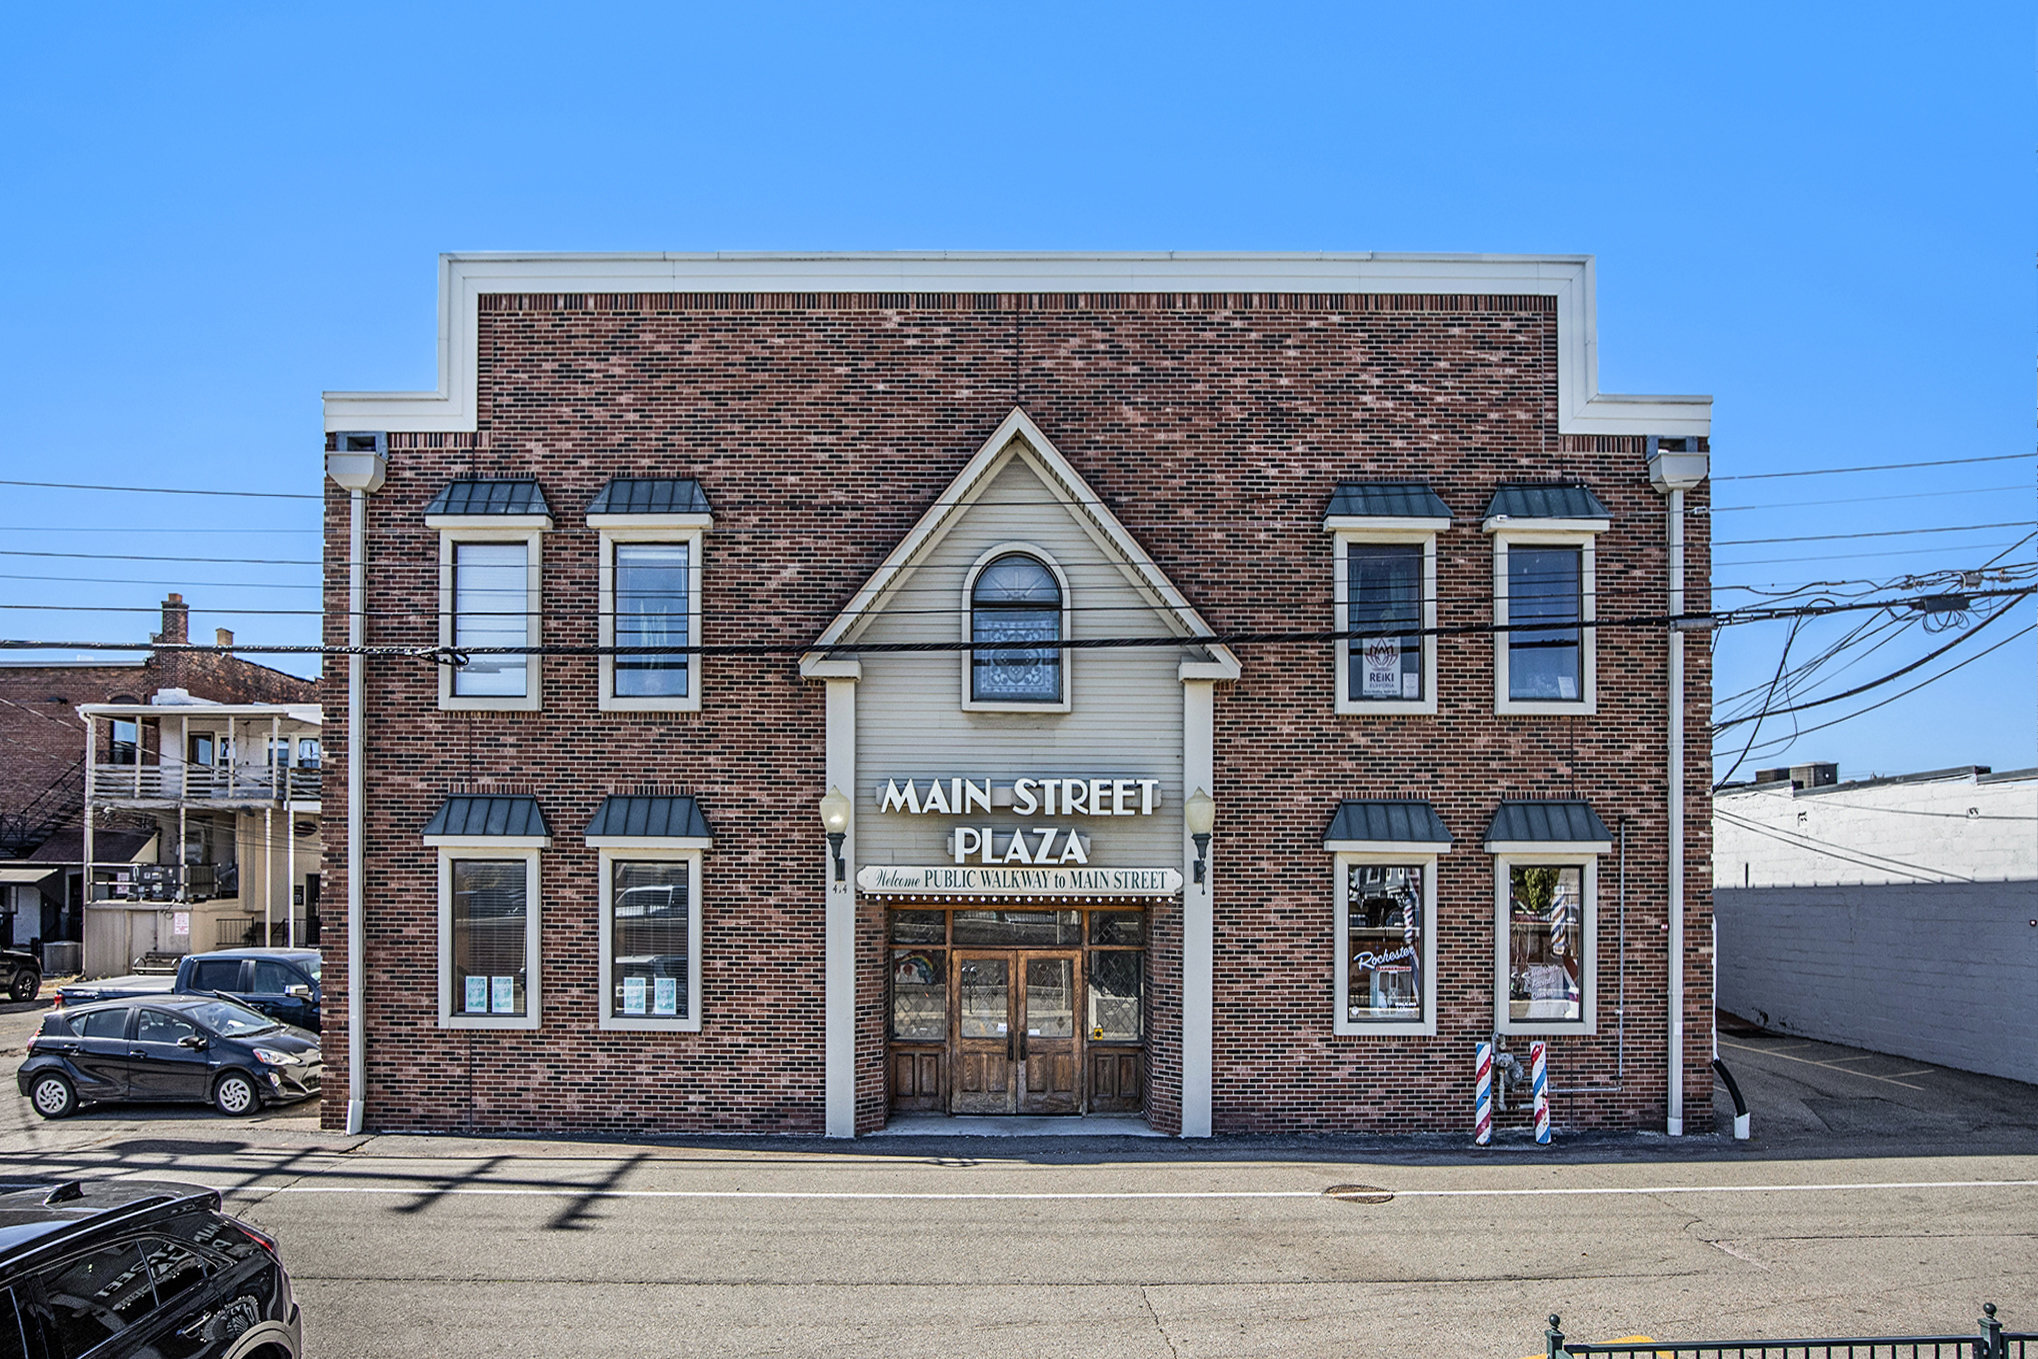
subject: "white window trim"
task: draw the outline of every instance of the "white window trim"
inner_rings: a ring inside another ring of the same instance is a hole
[[[599,531],[599,643],[604,649],[615,645],[614,547],[618,544],[645,543],[688,545],[688,637],[691,645],[701,645],[702,601],[702,564],[704,529],[710,521],[707,515],[638,516],[634,515],[590,515],[588,522]],[[639,712],[692,712],[701,710],[702,668],[700,652],[687,653],[685,659],[688,675],[686,696],[619,697],[615,694],[615,656],[605,650],[599,659],[599,711]]]
[[[1494,585],[1495,713],[1499,715],[1597,715],[1596,621],[1596,537],[1608,524],[1601,520],[1551,520],[1502,522],[1489,519],[1486,530],[1493,536]],[[1567,546],[1581,549],[1581,697],[1576,700],[1519,700],[1510,698],[1508,610],[1509,599],[1508,552],[1512,544],[1528,546]]]
[[[450,649],[454,643],[454,545],[458,543],[523,543],[527,549],[527,646],[541,645],[542,534],[551,524],[549,516],[430,516],[427,525],[439,529],[439,646]],[[438,667],[439,709],[461,711],[536,711],[542,709],[542,655],[527,654],[527,694],[518,697],[504,696],[457,695],[453,693],[454,666],[442,662]]]
[[[1073,640],[1073,600],[1066,574],[1053,556],[1039,546],[1026,542],[1013,541],[998,544],[982,554],[967,571],[962,587],[960,641],[973,643],[973,589],[982,571],[995,560],[1010,554],[1022,554],[1038,560],[1055,578],[1061,594],[1061,640]],[[964,711],[1022,713],[1064,713],[1072,710],[1075,651],[1065,649],[1060,652],[1061,697],[1059,702],[980,701],[973,697],[973,650],[966,649],[959,653],[961,661],[961,705]]]
[[[1495,893],[1494,970],[1495,1028],[1501,1034],[1534,1036],[1593,1035],[1597,1033],[1597,864],[1605,846],[1595,841],[1591,845],[1511,843],[1488,845],[1493,854]],[[1581,954],[1581,1021],[1515,1021],[1510,1018],[1508,990],[1509,946],[1508,919],[1511,871],[1515,866],[1578,866],[1581,870],[1582,949]]]
[[[537,1030],[541,1025],[541,894],[540,855],[549,842],[547,837],[427,837],[426,843],[438,847],[438,1026],[443,1029]],[[522,860],[526,870],[526,1013],[521,1016],[470,1015],[459,1011],[453,1006],[452,959],[452,865],[455,860]]]
[[[1364,851],[1340,851],[1334,855],[1333,893],[1335,956],[1333,961],[1335,1002],[1333,1034],[1343,1036],[1380,1037],[1434,1037],[1437,1032],[1436,972],[1436,917],[1438,849],[1416,844],[1398,848],[1384,845]],[[1354,1020],[1349,1017],[1349,871],[1352,866],[1369,864],[1419,866],[1423,871],[1421,1013],[1420,1021]]]
[[[702,1027],[701,968],[702,913],[701,894],[705,841],[691,838],[641,837],[589,837],[588,844],[598,850],[599,894],[599,927],[598,960],[599,1026],[602,1030],[656,1032],[700,1032]],[[615,1002],[610,982],[613,953],[613,866],[617,861],[646,862],[683,862],[688,864],[689,941],[687,991],[689,1014],[668,1018],[614,1014]]]
[[[1337,649],[1335,712],[1358,715],[1434,715],[1437,710],[1437,647],[1436,643],[1437,535],[1451,525],[1448,519],[1410,519],[1340,516],[1325,521],[1334,532],[1334,630],[1349,631],[1348,548],[1353,544],[1417,544],[1423,548],[1420,586],[1421,602],[1423,699],[1362,699],[1349,693],[1351,654],[1356,643],[1348,637]]]

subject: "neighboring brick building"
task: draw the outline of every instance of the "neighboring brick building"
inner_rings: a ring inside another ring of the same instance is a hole
[[[74,855],[59,860],[43,850],[66,832],[65,844],[79,843],[85,787],[84,722],[77,709],[88,704],[147,704],[165,690],[219,703],[314,703],[317,683],[221,652],[176,650],[189,644],[189,607],[180,593],[171,593],[162,603],[162,630],[150,638],[157,648],[126,659],[0,661],[0,859],[22,862],[0,865],[0,898],[6,897],[6,875],[17,879],[12,902],[0,899],[0,908],[13,917],[8,943],[81,939],[82,861]],[[96,762],[111,763],[118,734],[111,723],[102,726]],[[146,829],[144,817],[117,814],[103,824],[122,829]]]
[[[381,1128],[857,1133],[952,1113],[1117,1113],[1172,1133],[1469,1131],[1475,1041],[1547,1042],[1559,1128],[1674,1126],[1669,1011],[1667,491],[1702,509],[1710,399],[1597,395],[1590,260],[1575,257],[1151,256],[482,257],[443,260],[441,389],[435,394],[329,394],[327,642],[348,643],[352,515],[365,515],[362,864],[363,1025],[327,1006],[327,1121]],[[1682,1104],[1709,1119],[1708,656],[1685,659]],[[326,788],[328,898],[346,891],[347,781]],[[323,696],[330,763],[349,760],[348,670],[330,667]],[[1704,514],[1690,515],[1685,571],[1702,610],[1708,557]],[[336,996],[353,983],[331,930],[326,977]],[[1498,1123],[1529,1120],[1519,1091]]]

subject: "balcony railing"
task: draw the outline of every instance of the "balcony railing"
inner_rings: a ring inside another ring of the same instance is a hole
[[[321,797],[322,771],[316,768],[273,768],[262,765],[237,765],[231,766],[100,764],[93,769],[93,795],[96,800],[151,802],[256,803],[317,800]]]

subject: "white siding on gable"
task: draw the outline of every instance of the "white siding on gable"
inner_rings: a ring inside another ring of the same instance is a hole
[[[1072,709],[1065,713],[976,712],[961,707],[967,652],[863,654],[857,706],[857,844],[860,863],[951,863],[944,844],[954,825],[1076,826],[1091,836],[1091,864],[1102,866],[1175,866],[1181,859],[1183,695],[1177,667],[1193,648],[1161,647],[1064,652]],[[957,641],[964,637],[963,592],[968,571],[985,552],[1003,543],[1029,543],[1051,556],[1070,582],[1071,637],[1168,635],[1177,629],[1128,582],[1115,559],[1060,502],[1067,494],[1043,479],[1021,456],[994,471],[977,502],[956,514],[945,536],[923,553],[896,593],[879,605],[858,636],[870,642]],[[877,812],[877,794],[886,778],[989,777],[1000,784],[1022,776],[1157,778],[1162,782],[1155,815],[1143,817],[1016,817],[1008,806],[966,817]]]

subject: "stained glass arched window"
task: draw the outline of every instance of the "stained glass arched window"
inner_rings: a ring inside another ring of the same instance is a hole
[[[981,570],[971,591],[972,641],[976,643],[1061,642],[1063,593],[1054,574],[1037,558],[1013,552],[995,559]],[[1057,646],[1025,647],[1009,645],[972,651],[971,695],[974,701],[1060,703],[1063,695],[1063,654]]]

